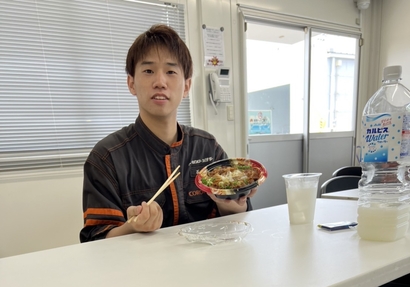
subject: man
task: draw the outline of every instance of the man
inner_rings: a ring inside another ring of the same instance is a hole
[[[227,158],[226,153],[211,134],[201,130],[177,124],[177,109],[183,98],[187,97],[190,89],[193,70],[190,53],[184,42],[173,29],[165,25],[155,25],[138,37],[128,51],[126,62],[127,82],[129,90],[138,100],[140,112],[135,123],[121,129],[98,142],[90,154],[84,166],[83,206],[84,216],[84,226],[80,233],[80,238],[82,242],[140,232],[151,232],[163,227],[202,220],[214,217],[251,210],[250,200],[245,196],[237,200],[221,200],[210,194],[200,192],[194,182],[197,171],[213,161]],[[180,164],[181,175],[148,206],[147,202]],[[138,215],[137,220],[126,220]],[[253,196],[255,189],[247,197]]]

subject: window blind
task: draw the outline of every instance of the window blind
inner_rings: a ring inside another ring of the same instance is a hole
[[[126,55],[130,46],[138,35],[157,23],[163,23],[173,27],[185,40],[184,6],[150,1],[100,0],[0,0],[0,171],[4,172],[45,168],[57,168],[82,165],[86,157],[96,142],[110,133],[134,122],[139,112],[137,99],[129,93],[126,82],[125,63]],[[191,125],[189,98],[185,98],[178,109],[178,122]]]

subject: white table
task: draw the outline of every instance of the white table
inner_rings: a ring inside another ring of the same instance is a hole
[[[345,190],[336,192],[325,193],[321,195],[321,198],[334,199],[356,200],[358,200],[359,196],[359,194],[358,196],[359,190],[357,189],[347,189],[349,190]]]
[[[216,221],[241,220],[249,222],[255,229],[242,242],[218,244],[214,246],[196,243],[190,243],[177,234],[181,226],[166,228],[147,234],[136,234],[4,258],[0,259],[0,287],[36,286],[46,287],[51,286],[118,286],[122,287],[133,286],[224,286],[315,286],[378,286],[410,272],[410,235],[395,242],[374,242],[361,240],[355,230],[347,230],[328,232],[317,228],[316,224],[346,220],[356,220],[357,201],[318,199],[314,224],[290,226],[288,222],[287,205],[282,205],[216,219],[211,219]]]

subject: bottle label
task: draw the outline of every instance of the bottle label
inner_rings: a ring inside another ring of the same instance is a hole
[[[401,158],[408,157],[410,156],[410,116],[409,114],[405,114],[403,117],[402,136],[401,148],[400,155]]]
[[[410,126],[410,117],[406,116],[401,113],[383,113],[379,114],[375,114],[362,117],[362,139],[361,162],[385,162],[398,161],[401,157],[410,155],[408,148],[410,141],[410,131],[406,128],[403,132],[403,127]],[[402,144],[402,131],[404,143]]]

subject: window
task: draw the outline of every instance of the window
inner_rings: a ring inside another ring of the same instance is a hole
[[[303,28],[297,29],[280,25],[247,22],[246,43],[249,135],[266,135],[303,133],[304,111],[304,101],[305,41]],[[313,30],[311,40],[310,97],[310,133],[354,131],[355,127],[356,99],[355,83],[357,66],[357,58],[358,36],[344,36]]]
[[[355,130],[356,100],[355,82],[356,70],[356,49],[358,46],[358,41],[356,37],[350,36],[344,36],[327,33],[323,33],[315,31],[312,35],[311,94],[310,131],[315,133],[320,132],[334,132],[351,131]]]
[[[247,79],[248,97],[248,135],[290,134],[303,133],[304,112],[304,40],[305,34],[303,29],[296,29],[258,23],[248,22],[246,36]]]
[[[125,60],[128,49],[137,36],[153,24],[164,23],[172,27],[185,39],[184,5],[164,4],[160,2],[113,0],[102,1],[94,0],[57,0],[53,1],[37,0],[15,1],[0,1],[0,171],[11,171],[40,168],[53,168],[82,165],[87,155],[96,142],[115,130],[134,122],[138,114],[138,106],[136,98],[129,93],[126,83]],[[187,125],[191,123],[189,98],[185,98],[180,106],[178,113],[178,121]]]
[[[243,21],[246,40],[246,64],[248,123],[248,135],[271,135],[302,134],[308,142],[310,133],[346,132],[350,133],[355,131],[357,93],[360,28],[349,23],[340,24],[320,19],[287,14],[272,10],[238,4],[238,11]],[[264,127],[265,123],[269,123],[270,127]]]

